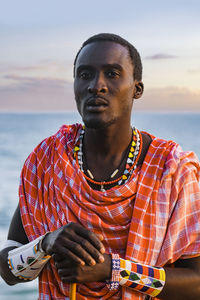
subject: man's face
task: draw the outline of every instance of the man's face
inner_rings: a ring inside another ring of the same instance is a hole
[[[85,125],[90,128],[104,128],[116,123],[120,125],[123,122],[130,122],[133,99],[136,93],[138,94],[137,87],[142,83],[138,83],[133,77],[133,65],[132,65],[128,50],[123,46],[114,42],[106,41],[102,41],[100,42],[94,42],[85,46],[81,51],[78,57],[75,67],[75,71],[74,90],[77,107]]]

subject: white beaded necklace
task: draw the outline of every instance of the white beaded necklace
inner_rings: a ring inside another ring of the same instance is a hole
[[[137,161],[138,155],[140,151],[140,134],[138,130],[134,128],[133,129],[133,139],[131,143],[131,146],[128,157],[127,156],[126,166],[122,176],[116,180],[110,181],[99,182],[94,180],[94,177],[92,173],[89,169],[86,170],[89,176],[88,178],[86,175],[83,166],[83,140],[85,131],[83,127],[80,133],[79,140],[79,146],[74,147],[74,153],[77,153],[78,162],[80,168],[87,180],[91,181],[93,184],[100,185],[100,189],[102,192],[105,191],[104,186],[112,183],[117,182],[117,185],[121,185],[127,182],[135,169],[136,169],[137,165]],[[114,170],[110,177],[111,179],[115,177],[119,170],[118,168]]]

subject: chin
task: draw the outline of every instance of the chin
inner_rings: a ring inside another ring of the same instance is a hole
[[[98,129],[100,130],[108,128],[110,126],[115,123],[116,120],[114,119],[110,120],[106,122],[106,121],[95,118],[93,119],[83,119],[83,122],[87,128],[94,129]]]

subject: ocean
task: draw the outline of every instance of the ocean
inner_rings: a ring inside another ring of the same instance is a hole
[[[20,171],[26,158],[36,145],[41,142],[44,138],[53,134],[64,124],[70,124],[82,121],[78,113],[70,112],[64,113],[0,113],[0,204],[0,247],[6,238],[9,224],[18,202],[18,188]],[[173,140],[180,144],[185,151],[193,150],[200,159],[200,140],[199,136],[200,128],[200,113],[182,113],[134,112],[132,119],[132,124],[141,130],[149,132],[154,135],[167,139]],[[33,282],[11,286],[7,286],[0,278],[0,300],[21,300],[23,296],[27,300],[36,300],[38,296],[37,287],[37,279]]]

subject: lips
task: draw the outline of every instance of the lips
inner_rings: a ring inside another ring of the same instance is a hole
[[[104,105],[102,106],[107,106],[108,104],[106,99],[101,97],[90,97],[86,103],[87,106],[100,106]]]
[[[94,112],[100,112],[105,110],[108,105],[108,104],[107,100],[101,97],[91,97],[91,99],[90,97],[86,103],[86,107],[89,111]]]

